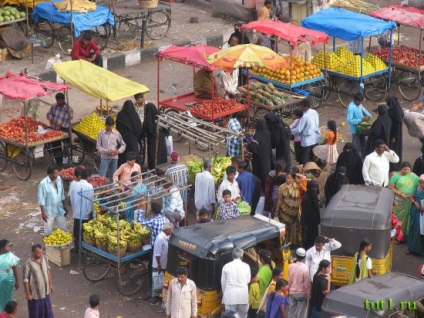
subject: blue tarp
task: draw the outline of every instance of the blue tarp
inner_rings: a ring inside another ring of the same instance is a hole
[[[322,10],[302,20],[302,26],[310,29],[324,32],[330,36],[342,39],[347,41],[351,41],[361,37],[366,37],[379,34],[396,27],[395,22],[388,22],[362,14],[353,12],[339,8],[327,8],[329,9]]]
[[[114,23],[114,17],[109,8],[97,5],[96,9],[97,10],[85,13],[72,13],[72,20],[74,27],[75,36],[79,37],[82,31],[88,30],[106,23],[113,25]],[[42,19],[55,23],[67,25],[71,23],[71,12],[59,12],[57,8],[53,4],[57,1],[64,1],[62,0],[57,0],[50,2],[42,2],[37,4],[34,9],[32,16],[32,20],[37,24]]]

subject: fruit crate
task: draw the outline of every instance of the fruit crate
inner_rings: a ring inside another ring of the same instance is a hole
[[[70,252],[71,248],[69,244],[68,244],[64,246],[50,246],[46,245],[46,255],[49,261],[60,267],[70,266]]]

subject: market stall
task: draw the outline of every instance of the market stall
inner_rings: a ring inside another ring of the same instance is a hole
[[[325,85],[323,73],[314,65],[305,59],[305,53],[302,54],[302,46],[314,45],[318,43],[326,43],[329,37],[324,33],[304,28],[294,24],[269,20],[271,21],[257,21],[251,22],[242,26],[242,30],[253,30],[271,38],[276,42],[286,44],[289,48],[289,56],[285,57],[288,65],[287,67],[271,70],[264,68],[253,68],[249,73],[250,78],[254,78],[264,83],[272,83],[275,87],[285,89],[313,97],[313,108],[317,108],[321,105],[323,98]],[[294,56],[294,50],[298,51],[297,56]]]
[[[165,178],[154,175],[152,170],[142,174],[142,183],[146,188],[145,194],[125,196],[125,187],[136,186],[137,181],[119,182],[114,187],[109,185],[94,188],[94,192],[83,192],[79,195],[93,202],[96,215],[94,219],[81,226],[82,239],[80,249],[80,263],[84,277],[90,281],[95,282],[102,280],[111,270],[115,270],[115,279],[117,290],[122,294],[126,296],[134,294],[141,289],[148,275],[147,266],[148,256],[151,252],[150,237],[150,230],[128,216],[139,212],[133,211],[143,202],[147,202],[147,207],[143,211],[145,220],[149,218],[149,205],[152,200],[158,200],[167,195],[164,185],[171,183]],[[189,186],[178,186],[182,190],[186,190]]]
[[[81,91],[91,96],[100,100],[99,110],[107,110],[100,115],[116,115],[111,112],[112,108],[108,104],[127,97],[131,97],[135,94],[140,93],[146,93],[150,91],[146,86],[127,79],[105,69],[83,60],[76,60],[67,62],[54,64],[53,67],[56,72],[61,78]],[[76,134],[82,142],[82,152],[89,156],[94,167],[98,170],[100,162],[100,157],[97,152],[96,145],[98,133],[105,128],[104,120],[106,116],[100,116],[95,113],[93,113],[71,128],[72,132]],[[144,141],[140,145],[140,153],[144,162]],[[107,104],[102,104],[104,100]]]
[[[333,52],[329,53],[324,51],[319,52],[312,60],[311,62],[327,72],[329,78],[327,82],[329,91],[337,91],[340,102],[346,107],[352,99],[353,95],[359,92],[363,92],[368,99],[376,101],[383,99],[390,87],[391,71],[391,47],[390,52],[389,64],[387,65],[383,62],[376,55],[368,54],[365,58],[364,49],[364,38],[383,33],[388,31],[392,40],[392,32],[396,25],[394,22],[388,22],[365,15],[338,8],[330,8],[318,12],[306,18],[302,22],[302,26],[314,30],[324,32],[333,38]],[[343,46],[336,49],[336,38],[349,42],[351,50]]]
[[[53,157],[52,151],[54,150],[50,143],[57,141],[64,141],[71,155],[73,150],[72,141],[67,141],[70,134],[62,131],[50,129],[47,125],[35,119],[39,102],[38,97],[50,95],[53,92],[69,90],[67,85],[40,81],[23,76],[15,75],[11,73],[7,73],[5,78],[0,78],[0,91],[2,102],[2,108],[1,115],[5,115],[9,118],[14,118],[5,122],[3,117],[0,127],[0,171],[4,171],[7,167],[7,163],[10,162],[15,173],[20,180],[27,180],[31,177],[33,163],[35,159],[44,157],[44,151]],[[17,102],[22,102],[23,106],[21,111],[16,109]]]
[[[401,5],[391,5],[387,7],[378,9],[369,14],[373,17],[395,22],[399,25],[398,30],[398,37],[397,46],[393,48],[392,57],[392,65],[398,70],[400,70],[396,80],[399,91],[405,99],[412,102],[421,96],[422,86],[422,76],[421,72],[424,71],[424,52],[422,49],[422,43],[424,24],[424,10],[412,7],[408,7]],[[399,46],[400,36],[400,25],[416,28],[420,30],[420,34],[418,38],[418,49],[409,47],[403,45]],[[373,52],[387,63],[390,56],[390,51],[387,47]]]

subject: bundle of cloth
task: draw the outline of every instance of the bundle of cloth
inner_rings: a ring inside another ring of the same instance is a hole
[[[96,9],[96,4],[97,3],[86,0],[65,0],[67,1],[55,2],[54,5],[60,12],[72,12],[85,13],[91,11],[95,11]]]

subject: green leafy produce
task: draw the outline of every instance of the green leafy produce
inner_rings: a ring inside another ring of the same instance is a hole
[[[245,201],[241,201],[237,202],[237,207],[241,215],[246,215],[251,213],[251,206]]]
[[[231,165],[231,157],[227,157],[220,155],[212,158],[213,165],[211,171],[211,173],[214,178],[216,184],[221,182],[224,176],[226,168]],[[203,160],[193,160],[186,163],[186,165],[189,171],[189,180],[193,182],[195,181],[196,174],[202,172],[203,168]]]

